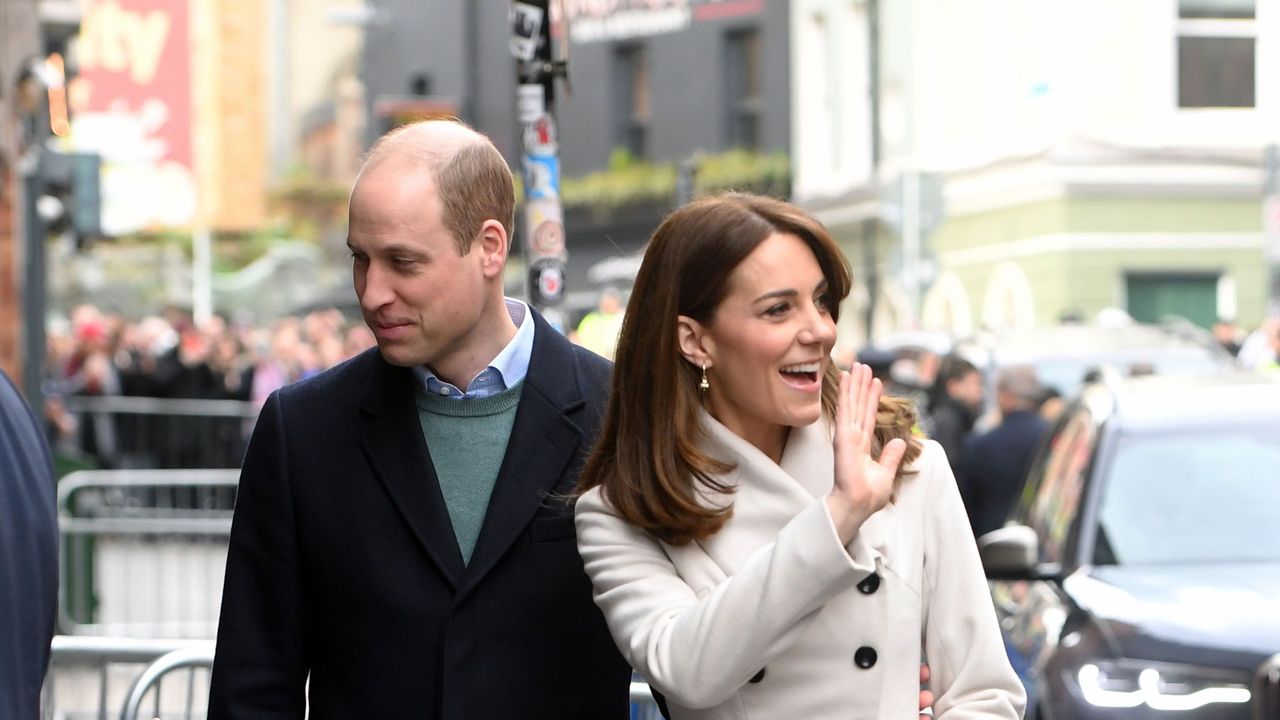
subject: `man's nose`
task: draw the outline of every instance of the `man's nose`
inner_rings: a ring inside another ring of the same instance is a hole
[[[386,271],[380,267],[378,263],[370,261],[362,268],[357,268],[355,272],[355,286],[362,309],[367,312],[374,312],[391,302],[394,296],[389,283]]]

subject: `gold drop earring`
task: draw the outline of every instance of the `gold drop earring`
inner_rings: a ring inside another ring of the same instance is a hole
[[[706,372],[707,366],[704,361],[701,365],[702,374],[700,382],[698,387],[700,391],[705,392],[710,388]]]

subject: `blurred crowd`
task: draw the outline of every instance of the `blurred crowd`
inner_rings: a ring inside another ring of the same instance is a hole
[[[265,326],[233,321],[216,314],[199,323],[189,313],[175,307],[134,321],[91,305],[81,305],[48,326],[45,418],[52,445],[94,458],[98,466],[112,467],[121,441],[114,423],[95,421],[91,414],[71,412],[72,398],[114,396],[264,402],[271,392],[284,385],[316,374],[376,344],[373,335],[361,320],[350,321],[337,309],[315,311],[302,316],[283,317]]]
[[[337,309],[324,309],[259,325],[215,315],[197,323],[188,312],[171,307],[158,314],[134,320],[84,304],[49,324],[45,417],[51,444],[65,453],[85,458],[95,467],[163,466],[184,467],[235,465],[251,424],[239,421],[216,423],[177,418],[155,427],[117,413],[85,413],[82,398],[121,396],[199,400],[240,400],[260,406],[274,389],[319,373],[375,345],[373,334],[360,319],[350,319]],[[1056,417],[1064,401],[1056,389],[1025,373],[990,379],[966,358],[920,347],[884,352],[866,347],[855,358],[872,366],[892,394],[913,398],[920,414],[920,431],[941,443],[964,489],[966,475],[980,472],[965,460],[982,437],[1004,426],[1000,439],[1008,456],[1008,444],[1033,445],[1036,435]],[[1215,340],[1245,368],[1280,372],[1280,318],[1270,318],[1250,333],[1224,321],[1212,328]],[[626,306],[617,290],[607,289],[599,296],[599,305],[568,333],[571,340],[611,359]],[[167,454],[155,451],[140,461],[129,451],[148,443],[172,446]],[[1008,416],[1015,415],[1023,430],[1012,432]],[[846,367],[855,357],[837,358]]]
[[[941,444],[954,473],[976,537],[1000,527],[1020,489],[1040,441],[1063,410],[1068,399],[1027,365],[996,369],[990,383],[985,370],[959,354],[937,352],[931,348],[907,346],[889,352],[866,347],[856,356],[884,380],[887,394],[912,398],[919,412],[919,432]],[[1241,369],[1263,373],[1280,373],[1280,317],[1270,316],[1249,333],[1229,321],[1219,321],[1212,329],[1212,339]],[[1153,366],[1139,363],[1124,370],[1131,376],[1154,373]],[[1086,384],[1101,379],[1101,368],[1090,368],[1081,379]]]

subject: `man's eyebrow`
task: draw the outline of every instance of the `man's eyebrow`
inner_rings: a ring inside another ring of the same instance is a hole
[[[408,255],[419,256],[424,254],[422,250],[408,245],[400,244],[390,244],[376,249],[376,253],[384,255]],[[350,240],[346,240],[346,245],[350,250],[355,251],[366,252],[365,250],[356,246]]]

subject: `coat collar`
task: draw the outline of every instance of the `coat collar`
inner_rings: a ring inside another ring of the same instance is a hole
[[[584,407],[581,381],[572,345],[533,311],[534,339],[529,366],[507,448],[470,564],[464,566],[430,454],[424,440],[414,400],[415,390],[411,369],[389,365],[380,355],[374,359],[374,371],[361,409],[368,418],[362,442],[370,464],[426,554],[457,593],[458,601],[490,571],[544,503],[549,503],[556,485],[583,441],[582,432],[569,416]]]
[[[704,551],[730,576],[756,549],[774,541],[780,529],[805,508],[829,495],[834,484],[834,456],[831,427],[825,419],[790,430],[780,463],[776,463],[703,410],[701,417],[704,450],[713,457],[735,465],[734,469],[715,478],[735,490],[730,496],[708,491],[702,494],[703,501],[719,507],[732,503],[732,517],[721,531],[700,543]],[[848,547],[856,556],[878,559],[888,564],[888,537],[893,508],[892,504],[868,519]]]

